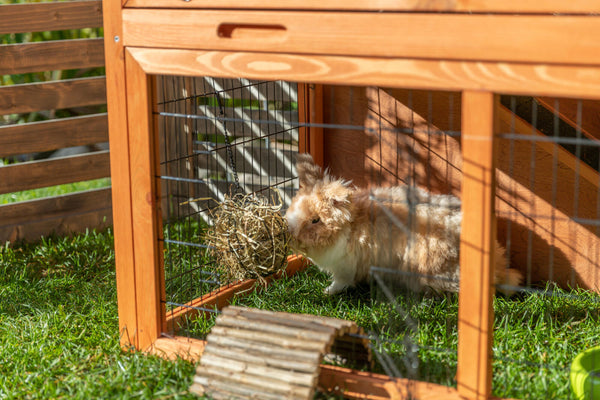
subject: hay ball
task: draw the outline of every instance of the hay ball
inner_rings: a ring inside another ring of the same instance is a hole
[[[211,248],[211,253],[228,278],[241,279],[256,278],[263,282],[263,277],[279,271],[283,269],[287,258],[289,237],[287,224],[285,218],[281,215],[282,201],[277,191],[277,197],[271,195],[271,199],[255,194],[236,194],[225,198],[211,213],[213,220],[213,225],[206,234],[207,243]]]

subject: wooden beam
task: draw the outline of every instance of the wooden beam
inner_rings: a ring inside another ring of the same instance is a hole
[[[0,205],[0,243],[15,242],[22,240],[36,241],[42,236],[46,236],[51,234],[64,235],[82,231],[88,228],[95,228],[99,229],[112,225],[112,219],[111,188],[102,188],[53,197],[9,204]]]
[[[217,3],[207,0],[195,0],[178,4],[176,8],[199,8],[208,9],[212,8],[253,9],[263,9],[324,10],[339,10],[408,11],[417,12],[424,11],[447,12],[463,12],[476,13],[487,12],[530,13],[565,13],[588,14],[600,12],[600,7],[595,0],[574,0],[567,2],[559,0],[547,0],[543,2],[539,2],[516,0],[430,0],[426,1],[416,0],[378,0],[374,1],[354,0],[330,0],[326,1],[312,0],[274,0],[267,2],[260,0],[225,0]],[[129,0],[126,7],[161,8],[173,8],[172,0]]]
[[[461,270],[460,279],[458,328],[458,353],[457,386],[459,395],[469,399],[487,399],[491,396],[493,321],[493,279],[495,228],[495,217],[494,213],[495,191],[494,122],[494,95],[488,92],[468,92],[463,92],[462,103],[462,142],[463,164],[462,203],[463,216],[461,236],[460,259]]]
[[[51,41],[6,45],[0,46],[0,58],[3,62],[0,66],[0,74],[18,74],[34,72],[100,67],[104,66],[103,38],[96,39],[78,39],[55,41]]]
[[[129,50],[147,73],[162,74],[219,76],[230,78],[244,76],[250,79],[278,79],[303,82],[309,80],[313,83],[353,85],[371,85],[385,87],[401,87],[418,89],[458,91],[463,90],[482,90],[520,95],[566,96],[584,98],[597,98],[600,91],[600,69],[595,67],[489,62],[381,58],[320,55],[305,55],[239,52],[185,50],[170,50],[151,48],[130,48]]]
[[[444,60],[462,60],[496,62],[557,63],[576,65],[599,65],[600,58],[595,37],[600,34],[600,16],[561,16],[537,15],[533,16],[476,14],[472,15],[427,13],[423,14],[397,13],[354,13],[244,11],[172,10],[124,9],[123,14],[124,41],[126,46],[205,50],[250,51],[290,53],[392,57]]]
[[[0,194],[20,191],[76,182],[102,178],[110,176],[109,157],[109,151],[101,151],[93,153],[36,161],[13,164],[0,167],[0,181],[2,184],[0,187]]]
[[[536,100],[540,102],[542,106],[554,113],[558,114],[561,120],[577,130],[590,139],[600,140],[600,101],[596,100],[591,100],[563,99],[544,97],[537,97]]]
[[[102,27],[102,1],[98,0],[90,1],[74,1],[55,3],[44,3],[14,4],[4,5],[0,7],[0,34],[50,31],[74,29]]]
[[[27,154],[52,150],[69,147],[108,142],[107,114],[98,114],[86,116],[66,118],[37,122],[4,126],[0,126],[0,158],[19,154]]]
[[[104,104],[106,100],[105,80],[103,76],[94,78],[86,78],[43,83],[38,83],[8,86],[0,87],[0,114],[5,115],[9,114],[24,113],[45,110],[63,109],[68,108]],[[24,103],[22,99],[29,99]]]
[[[298,112],[300,124],[307,124],[307,126],[301,126],[299,136],[299,153],[311,153],[316,164],[325,168],[323,154],[323,128],[317,124],[323,124],[323,89],[322,85],[310,84],[298,84]]]
[[[135,150],[130,153],[130,167],[133,239],[135,262],[137,321],[138,348],[148,348],[165,330],[165,310],[163,285],[164,273],[162,269],[159,239],[162,234],[160,193],[157,186],[157,177],[158,160],[156,156],[156,141],[152,121],[152,96],[153,90],[150,76],[146,75],[134,59],[125,51],[127,102],[127,112],[136,118],[128,118],[129,148]]]
[[[125,74],[125,58],[122,37],[121,2],[117,0],[104,0],[103,9],[104,31],[105,35],[104,46],[106,57],[106,69],[107,73],[106,86],[108,116],[112,190],[114,242],[115,252],[117,296],[119,321],[120,343],[125,348],[138,348],[137,325],[137,317],[138,307],[136,301],[137,292],[134,266],[135,260],[133,240],[129,134],[128,129],[127,98]]]

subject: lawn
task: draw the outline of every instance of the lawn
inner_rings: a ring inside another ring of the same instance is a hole
[[[194,365],[184,361],[171,362],[138,353],[123,352],[119,345],[112,232],[108,230],[61,238],[47,238],[36,244],[25,244],[0,248],[0,398],[18,399],[95,398],[181,399],[196,398],[186,392],[194,373]],[[320,314],[355,320],[380,341],[375,345],[391,357],[388,366],[376,365],[377,372],[393,366],[401,373],[448,385],[455,385],[457,297],[453,295],[435,297],[399,294],[395,305],[382,301],[376,288],[366,285],[337,296],[324,296],[321,291],[327,284],[327,277],[313,267],[293,278],[278,281],[264,291],[235,300],[239,304],[269,309]],[[568,381],[568,368],[575,353],[600,342],[599,297],[582,291],[560,292],[552,297],[541,293],[495,299],[496,319],[494,395],[527,399],[567,399],[571,397]],[[197,322],[189,327],[190,332],[203,336],[210,328],[210,323]],[[414,345],[416,364],[405,363],[407,343]]]

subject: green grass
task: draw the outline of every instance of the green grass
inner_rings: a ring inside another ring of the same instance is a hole
[[[95,398],[112,399],[193,399],[187,391],[194,373],[194,366],[186,361],[169,362],[156,357],[121,351],[119,343],[112,234],[109,230],[61,238],[47,238],[36,244],[22,244],[0,249],[0,398],[17,399],[82,399]],[[236,303],[266,309],[317,314],[355,320],[369,333],[381,337],[378,347],[391,357],[401,374],[450,386],[455,385],[457,333],[457,296],[420,296],[399,292],[394,307],[378,295],[379,291],[366,285],[336,296],[325,296],[321,290],[328,285],[328,277],[312,267],[292,278],[278,281],[265,290],[235,299]],[[494,395],[527,399],[569,399],[568,369],[573,358],[579,351],[597,344],[600,339],[599,296],[582,291],[560,292],[558,297],[535,294],[495,299],[496,318],[494,350]],[[203,336],[210,330],[213,321],[195,321],[188,328],[193,335]],[[406,343],[416,344],[416,365],[405,364]],[[377,364],[375,370],[382,373],[383,368]]]
[[[3,247],[0,251],[0,375],[0,398],[17,399],[172,399],[190,399],[195,398],[186,392],[195,371],[192,364],[184,361],[171,362],[138,353],[121,352],[119,341],[112,234],[109,230],[101,233],[92,232],[68,238],[50,238],[34,245],[18,245],[13,248]]]

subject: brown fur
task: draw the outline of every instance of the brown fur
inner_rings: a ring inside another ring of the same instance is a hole
[[[403,186],[390,188],[356,189],[350,186],[349,182],[332,178],[316,166],[309,155],[299,155],[297,168],[301,186],[286,215],[292,237],[292,246],[311,259],[322,269],[332,274],[334,283],[325,291],[331,294],[368,278],[371,266],[413,273],[418,277],[406,279],[408,286],[415,290],[420,290],[424,287],[445,291],[457,291],[459,274],[460,225],[462,217],[459,200],[453,196],[433,195],[419,189]],[[522,277],[518,272],[508,268],[504,249],[496,242],[495,282],[517,285]]]

